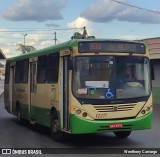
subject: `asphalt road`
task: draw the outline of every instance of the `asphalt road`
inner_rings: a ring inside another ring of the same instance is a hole
[[[0,148],[91,148],[94,150],[97,148],[121,148],[125,149],[134,148],[160,148],[160,105],[154,105],[154,111],[153,124],[152,129],[139,131],[135,131],[126,139],[119,139],[115,137],[113,133],[95,134],[84,135],[70,136],[67,137],[65,142],[61,143],[56,142],[54,141],[50,138],[49,129],[45,127],[39,126],[32,126],[27,123],[24,124],[26,125],[19,125],[17,122],[16,117],[10,114],[5,110],[4,106],[3,97],[3,93],[0,98]],[[121,155],[109,155],[103,154],[105,155],[97,155],[100,156],[123,156]],[[78,156],[87,156],[83,154],[79,155],[75,155]],[[67,155],[70,156],[75,156],[73,155]],[[145,155],[145,156],[151,156],[149,155]],[[96,154],[93,156],[97,156]]]

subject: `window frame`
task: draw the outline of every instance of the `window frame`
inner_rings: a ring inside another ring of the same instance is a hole
[[[16,84],[23,83],[28,83],[28,79],[29,65],[29,59],[22,59],[24,60],[20,60],[16,62],[15,75],[15,82]]]
[[[46,83],[50,84],[52,83],[56,83],[58,82],[59,68],[59,64],[60,56],[59,52],[53,52],[55,53],[50,53],[46,55],[44,55],[38,56],[37,67],[37,84],[42,84]],[[43,76],[42,78],[44,79],[40,80],[41,74]],[[44,71],[44,77],[43,74],[40,73],[43,71]],[[52,74],[54,75],[51,75]]]

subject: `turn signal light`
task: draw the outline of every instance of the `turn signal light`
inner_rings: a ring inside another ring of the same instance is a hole
[[[71,111],[72,113],[76,111],[76,108],[74,107],[70,109],[72,110]]]

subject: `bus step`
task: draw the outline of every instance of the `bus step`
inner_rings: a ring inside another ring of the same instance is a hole
[[[36,123],[36,121],[35,120],[31,120],[30,118],[30,123],[31,125],[35,125]]]

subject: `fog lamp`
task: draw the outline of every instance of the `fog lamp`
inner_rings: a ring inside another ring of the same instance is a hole
[[[142,109],[141,114],[145,114],[146,112],[147,111],[143,110]]]
[[[150,107],[147,107],[146,111],[150,111]]]
[[[87,113],[85,111],[82,115],[83,117],[87,117]]]

